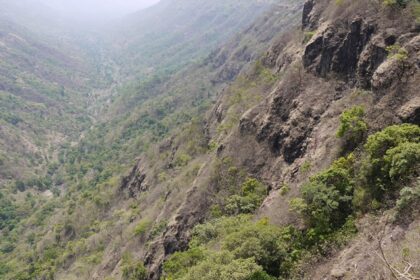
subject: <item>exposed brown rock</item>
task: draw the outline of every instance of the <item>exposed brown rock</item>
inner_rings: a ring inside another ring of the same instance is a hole
[[[123,192],[127,193],[129,197],[133,198],[137,196],[141,193],[147,191],[149,187],[147,183],[145,182],[146,176],[145,170],[144,168],[143,161],[139,160],[137,164],[132,170],[129,175],[123,178],[121,184],[120,190]]]

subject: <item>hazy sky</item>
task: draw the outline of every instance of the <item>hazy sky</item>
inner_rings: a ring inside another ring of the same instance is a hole
[[[80,17],[81,19],[98,18],[116,18],[136,11],[147,7],[158,2],[160,0],[41,0],[47,5],[54,8],[67,15],[71,15],[73,17]]]

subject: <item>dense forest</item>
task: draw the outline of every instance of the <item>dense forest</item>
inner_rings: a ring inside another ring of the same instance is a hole
[[[176,280],[373,279],[415,280],[420,276],[420,93],[418,89],[420,64],[420,1],[412,0],[162,0],[134,13],[105,20],[106,16],[95,18],[90,13],[74,18],[75,9],[67,15],[47,0],[0,1],[0,279],[11,280],[89,279],[106,280]]]

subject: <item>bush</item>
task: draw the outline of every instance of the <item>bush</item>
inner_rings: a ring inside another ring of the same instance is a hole
[[[164,232],[166,230],[168,222],[165,220],[163,220],[153,225],[152,229],[150,230],[149,239],[149,240],[154,238],[158,236]]]
[[[418,207],[420,203],[420,182],[418,182],[416,186],[411,188],[409,187],[404,187],[400,192],[400,198],[398,199],[396,204],[397,216],[401,216],[407,214],[411,214],[406,212],[410,212],[409,210],[419,209]]]
[[[150,226],[150,221],[146,220],[141,220],[136,226],[134,230],[134,235],[142,237],[145,235]]]
[[[389,173],[389,177],[393,180],[399,180],[400,178],[412,176],[414,177],[419,175],[420,161],[420,143],[407,142],[400,144],[396,147],[388,150],[385,155],[384,160],[385,165],[383,168]]]
[[[390,126],[381,131],[369,136],[365,145],[365,149],[368,155],[374,160],[380,159],[385,155],[386,151],[395,147],[402,143],[407,142],[412,142],[416,143],[420,142],[420,127],[416,125],[410,124],[403,124],[401,125],[396,125]]]
[[[1,253],[5,254],[10,253],[15,249],[16,245],[15,243],[9,240],[6,240],[0,243],[0,253]]]
[[[25,183],[23,181],[19,180],[18,179],[15,183],[15,188],[20,192],[24,192],[26,189]]]
[[[165,262],[163,266],[164,274],[167,278],[172,279],[178,279],[187,273],[190,268],[196,265],[200,262],[205,259],[207,252],[203,248],[199,247],[194,247],[184,252],[176,252]]]
[[[194,229],[192,235],[192,239],[190,243],[192,247],[202,246],[206,246],[211,242],[216,240],[216,242],[226,236],[238,230],[242,226],[251,222],[251,215],[239,215],[234,217],[222,217],[208,222],[204,224],[197,225]]]
[[[251,221],[251,216],[243,215],[233,217],[223,217],[195,227],[190,244],[190,249],[185,252],[174,254],[164,265],[164,270],[169,279],[190,279],[194,276],[198,279],[213,279],[209,275],[216,275],[221,278],[214,279],[272,279],[269,275],[277,277],[281,275],[287,277],[290,265],[296,258],[296,241],[300,238],[299,232],[290,227],[282,228],[269,224],[266,219],[256,222]],[[236,273],[238,278],[229,278],[221,272],[226,270]],[[240,267],[246,263],[246,267],[258,268],[257,270]],[[231,264],[235,264],[239,270],[232,270]],[[221,252],[216,252],[214,248],[220,248]],[[203,269],[207,269],[209,274],[204,273]],[[221,261],[226,259],[226,263]]]
[[[368,196],[379,201],[383,200],[385,194],[390,194],[389,191],[394,189],[405,182],[411,177],[415,176],[419,165],[419,158],[420,126],[409,124],[391,126],[369,137],[365,146],[365,153],[360,172],[361,184],[365,189]]]
[[[386,50],[388,53],[388,58],[395,58],[395,59],[400,61],[404,61],[408,59],[408,54],[407,50],[406,50],[399,45],[394,45],[387,47]]]
[[[182,167],[188,165],[188,164],[191,160],[191,157],[189,155],[182,153],[178,155],[175,160],[174,165],[178,167]]]
[[[241,191],[240,195],[233,195],[227,198],[225,202],[224,209],[224,213],[228,215],[248,214],[256,211],[264,199],[267,195],[267,189],[262,183],[257,180],[252,178],[248,178],[241,186]]]
[[[146,269],[143,263],[139,262],[140,263],[132,264],[128,264],[122,267],[123,275],[123,279],[126,280],[147,280],[148,278],[148,274]]]
[[[286,184],[284,184],[279,190],[281,196],[283,196],[287,195],[290,191],[290,187]]]
[[[354,157],[351,153],[347,158],[341,158],[335,162],[330,168],[310,178],[310,182],[306,184],[302,187],[302,194],[303,200],[299,201],[295,200],[292,204],[293,208],[302,213],[309,227],[313,227],[320,233],[327,233],[334,229],[336,229],[343,225],[346,219],[352,212],[352,203],[354,187]]]
[[[363,106],[355,106],[343,112],[340,117],[340,124],[339,128],[337,132],[337,136],[344,139],[346,143],[346,148],[350,149],[354,149],[357,145],[363,141],[366,135],[368,128],[367,124],[364,120],[365,112]]]
[[[276,277],[280,275],[281,273],[280,269],[283,263],[287,261],[293,245],[290,236],[294,234],[289,228],[285,228],[285,229],[270,225],[263,221],[258,223],[252,224],[252,223],[242,227],[237,231],[225,237],[222,243],[222,249],[223,249],[232,253],[236,259],[246,259],[253,258],[258,265],[262,266],[267,273]]]
[[[208,258],[191,268],[186,275],[181,279],[188,280],[198,280],[196,279],[205,280],[245,280],[252,279],[258,274],[263,274],[264,276],[263,269],[258,265],[257,265],[253,259],[235,259],[229,252],[223,251],[219,253],[214,253]]]
[[[307,31],[305,32],[304,33],[304,37],[303,41],[305,44],[309,42],[313,37],[316,33],[315,31]]]
[[[17,211],[17,208],[15,204],[7,198],[0,192],[0,231],[4,229],[12,230],[16,225],[19,219]]]
[[[300,166],[299,171],[300,172],[303,174],[306,174],[310,172],[312,167],[311,163],[308,161],[306,161]]]

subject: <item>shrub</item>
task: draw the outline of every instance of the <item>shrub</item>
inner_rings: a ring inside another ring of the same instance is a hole
[[[312,167],[311,163],[309,161],[305,161],[300,167],[299,170],[302,174],[306,174],[310,172]]]
[[[419,157],[420,127],[416,125],[407,124],[390,126],[381,131],[370,136],[365,145],[365,154],[360,171],[361,184],[366,190],[366,194],[372,198],[381,201],[388,192],[406,181],[410,177],[416,174],[417,167],[419,166]]]
[[[276,278],[271,276],[264,271],[258,271],[254,273],[246,280],[276,280]]]
[[[15,183],[15,188],[20,192],[24,192],[26,189],[25,183],[23,181],[19,180],[18,179]]]
[[[414,16],[417,24],[419,24],[420,22],[420,3],[417,1],[412,1],[411,4],[411,9]]]
[[[122,270],[123,274],[123,279],[126,280],[147,280],[148,278],[148,274],[146,269],[143,263],[139,261],[139,263],[132,264],[128,264],[124,266],[123,266]]]
[[[18,214],[16,205],[13,202],[0,192],[0,231],[4,229],[12,230],[15,227],[19,220],[19,216]]]
[[[15,249],[16,245],[15,243],[9,240],[5,240],[0,243],[0,253],[1,253],[5,254],[10,253]]]
[[[416,186],[411,188],[409,187],[404,187],[400,192],[400,198],[398,199],[396,204],[397,216],[401,216],[405,214],[407,214],[408,210],[420,209],[417,207],[420,203],[420,182],[418,182]]]
[[[408,59],[408,54],[407,50],[406,50],[399,45],[394,45],[387,47],[386,50],[388,53],[388,58],[392,58],[396,59],[400,61],[404,61]]]
[[[178,167],[182,167],[187,165],[191,160],[191,157],[187,154],[182,153],[178,155],[175,160],[174,165]]]
[[[365,145],[365,149],[367,153],[371,159],[376,160],[381,158],[385,155],[386,151],[395,147],[402,143],[407,142],[412,142],[416,143],[420,142],[420,127],[416,125],[410,124],[404,124],[400,125],[396,125],[390,126],[381,131],[369,136]]]
[[[346,148],[350,149],[354,149],[357,145],[363,141],[367,132],[368,128],[367,124],[364,120],[365,112],[363,106],[355,106],[343,112],[340,117],[340,124],[339,128],[337,132],[337,136],[344,139],[346,143]]]
[[[245,260],[251,260],[257,266],[262,268],[244,278],[237,279],[256,279],[260,276],[264,279],[271,279],[269,275],[277,277],[281,275],[286,276],[289,271],[290,264],[295,260],[296,253],[293,253],[297,247],[296,242],[299,238],[299,232],[290,227],[282,228],[269,224],[267,219],[263,219],[258,222],[253,222],[250,215],[240,215],[232,217],[225,217],[211,221],[205,224],[199,225],[194,228],[189,250],[182,253],[176,253],[164,266],[166,272],[171,275],[178,275],[173,279],[190,279],[180,277],[185,274],[194,275],[192,271],[196,272],[206,266],[211,265],[208,269],[213,269],[218,271],[225,268],[220,268],[213,267],[215,261],[214,257],[219,255],[215,253],[214,248],[220,248],[222,252],[230,252],[227,254],[221,254],[228,259],[230,263],[239,261],[238,266]],[[231,278],[224,278],[219,274],[220,279],[233,279]],[[195,267],[191,271],[189,267]],[[199,277],[195,279],[207,279]]]
[[[315,31],[308,31],[304,32],[304,40],[303,40],[305,44],[309,42],[316,33]]]
[[[188,280],[194,280],[198,279],[205,280],[246,280],[251,279],[257,274],[263,274],[263,269],[258,265],[257,265],[253,259],[235,259],[229,252],[223,251],[219,253],[213,253],[211,256],[190,269],[186,275],[181,279]]]
[[[147,220],[141,220],[136,226],[134,230],[134,235],[138,236],[143,237],[149,228],[151,223]]]
[[[176,252],[165,262],[163,266],[164,274],[167,278],[172,279],[179,279],[188,272],[188,269],[196,265],[200,262],[205,259],[207,253],[204,248],[198,247],[194,247],[184,252]]]
[[[239,215],[234,217],[222,217],[208,222],[204,224],[197,225],[194,229],[192,235],[192,239],[190,243],[191,247],[200,246],[204,246],[208,245],[211,241],[218,240],[238,230],[242,226],[251,222],[251,215]]]
[[[414,176],[412,177],[419,175],[420,161],[420,143],[407,142],[400,144],[396,147],[388,150],[384,158],[384,164],[385,162],[384,170],[389,171],[389,177],[393,180],[397,180],[403,177]]]
[[[246,214],[252,213],[257,210],[267,194],[267,189],[262,183],[257,180],[252,178],[248,178],[241,186],[241,191],[240,195],[233,195],[227,198],[225,202],[224,210],[225,214],[231,215]]]
[[[274,276],[279,276],[281,273],[280,269],[282,264],[288,260],[293,243],[290,237],[295,233],[289,228],[280,228],[264,222],[257,223],[251,223],[238,229],[239,230],[225,237],[222,243],[222,248],[232,253],[236,259],[254,259],[257,264],[262,266],[267,273]]]
[[[353,166],[355,158],[352,154],[345,158],[341,158],[332,164],[330,168],[310,178],[310,181],[302,187],[302,194],[303,200],[298,201],[294,200],[292,206],[302,214],[309,226],[314,228],[320,233],[327,233],[334,229],[338,228],[343,225],[346,219],[352,212],[352,203],[354,187],[354,170]]]
[[[290,187],[286,184],[284,184],[279,190],[281,196],[283,196],[287,195],[290,191]]]
[[[152,239],[158,236],[163,232],[166,230],[168,222],[167,223],[166,219],[155,224],[152,228],[150,232],[149,240],[150,239]]]
[[[208,150],[211,152],[216,151],[219,145],[215,140],[211,140],[208,145]]]

